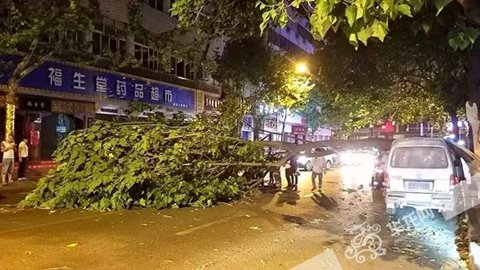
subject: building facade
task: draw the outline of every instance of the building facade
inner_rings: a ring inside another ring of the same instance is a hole
[[[29,139],[33,159],[50,159],[53,152],[59,142],[73,130],[87,127],[96,119],[109,119],[124,115],[124,111],[132,101],[147,103],[153,106],[154,110],[169,114],[180,111],[192,116],[209,110],[215,110],[220,104],[221,91],[201,67],[196,67],[195,60],[171,57],[168,73],[160,67],[159,57],[161,53],[158,48],[150,47],[143,41],[127,35],[128,17],[127,0],[98,0],[101,16],[95,22],[94,30],[86,36],[73,36],[77,39],[86,39],[91,45],[87,52],[97,58],[107,60],[129,56],[138,64],[115,71],[91,66],[85,66],[51,59],[35,69],[21,81],[17,97],[17,108],[15,120],[15,137],[18,142],[22,136]],[[175,28],[177,20],[168,14],[173,0],[151,0],[144,3],[143,10],[143,27],[153,35],[159,36]],[[4,94],[0,98],[0,123],[5,123],[5,94],[8,75],[0,77],[0,91]],[[217,40],[205,46],[207,57],[213,57],[216,51],[223,51],[223,41]],[[20,59],[13,55],[6,55],[2,59],[14,63]],[[4,124],[0,124],[0,134],[4,134]]]
[[[280,108],[267,108],[260,111],[266,111],[263,128],[264,132],[260,134],[260,138],[278,141],[281,140],[294,143],[301,143],[304,141],[312,141],[327,140],[332,137],[332,133],[330,129],[320,129],[315,131],[309,130],[307,122],[296,112],[288,110],[286,111]],[[269,46],[276,51],[288,55],[291,59],[296,60],[308,61],[315,52],[314,41],[309,29],[310,29],[309,23],[307,19],[295,14],[291,14],[293,18],[298,18],[294,21],[290,20],[284,28],[278,27],[271,28],[268,32],[268,38]],[[244,123],[242,129],[242,138],[247,139],[253,139],[253,121],[251,117],[247,115],[244,119]]]

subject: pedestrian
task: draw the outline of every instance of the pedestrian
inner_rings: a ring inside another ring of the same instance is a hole
[[[298,157],[299,156],[295,155],[290,159],[290,183],[293,190],[297,190],[298,184]]]
[[[285,175],[287,182],[287,190],[289,187],[290,189],[292,185],[291,174],[292,174],[291,169],[292,171],[291,164],[291,159],[289,159],[285,166]]]
[[[321,193],[323,176],[325,172],[325,158],[322,156],[317,156],[313,158],[312,165],[312,189],[310,190],[314,191],[317,189],[316,180],[318,176],[319,180],[318,188]],[[316,154],[320,153],[320,149],[316,149]]]
[[[20,181],[24,181],[28,179],[25,176],[25,175],[29,153],[28,144],[27,146],[28,140],[28,139],[24,137],[22,141],[20,142],[18,151],[19,161],[18,180]]]
[[[15,149],[14,135],[9,135],[6,140],[1,143],[1,145],[0,149],[3,154],[2,166],[2,185],[4,186],[8,184],[13,182],[14,163]]]

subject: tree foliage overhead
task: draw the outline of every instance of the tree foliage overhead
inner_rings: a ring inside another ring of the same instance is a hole
[[[262,31],[270,21],[285,26],[290,9],[296,9],[307,15],[310,19],[311,31],[316,39],[323,39],[331,31],[335,32],[340,31],[345,35],[350,43],[357,48],[361,42],[366,46],[369,40],[377,39],[383,42],[390,30],[391,22],[407,17],[415,17],[415,21],[412,25],[416,30],[421,29],[427,32],[433,23],[432,16],[424,13],[438,15],[448,6],[464,10],[461,16],[464,20],[449,26],[451,31],[448,37],[450,45],[456,49],[464,49],[471,45],[480,34],[479,26],[480,18],[480,2],[473,0],[355,0],[350,1],[332,0],[259,0],[257,4],[258,8],[263,11],[263,22],[261,26]],[[469,21],[477,25],[465,23],[465,21]]]
[[[259,26],[262,20],[262,12],[256,8],[256,0],[193,0],[176,0],[173,4],[171,12],[173,16],[176,16],[181,27],[187,29],[198,29],[207,34],[213,37],[222,37],[230,40],[235,39],[239,40],[253,36],[260,36],[260,31]]]
[[[319,75],[319,87],[324,104],[322,112],[325,121],[340,124],[351,129],[378,124],[379,120],[384,119],[389,115],[394,115],[394,120],[399,123],[408,123],[427,120],[440,124],[446,121],[446,113],[454,116],[467,99],[464,85],[465,73],[464,58],[462,54],[453,52],[444,38],[445,28],[436,26],[430,30],[428,34],[420,33],[414,36],[408,27],[411,22],[407,20],[402,20],[391,26],[394,31],[383,43],[375,42],[366,47],[361,47],[356,51],[350,46],[338,35],[329,35],[328,42],[318,54],[318,62],[321,67]]]
[[[242,98],[245,105],[249,107],[249,113],[253,118],[253,125],[255,137],[259,134],[260,127],[263,127],[263,121],[267,114],[262,108],[266,105],[273,107],[279,107],[289,109],[297,109],[303,107],[308,97],[309,93],[314,86],[310,79],[306,76],[300,75],[295,73],[295,66],[289,58],[273,50],[259,37],[251,37],[240,40],[233,40],[228,42],[226,46],[223,54],[216,59],[216,71],[214,74],[214,78],[221,83],[223,91]]]
[[[84,50],[88,48],[85,37],[93,27],[93,21],[95,8],[98,4],[93,0],[89,1],[73,0],[40,0],[36,1],[20,0],[7,1],[1,8],[5,15],[4,20],[0,19],[0,56],[7,54],[14,54],[23,56],[21,60],[12,73],[11,80],[19,80],[49,58],[68,54],[75,50]],[[75,41],[74,36],[83,37],[83,41]]]
[[[265,161],[263,146],[255,142],[243,141],[238,138],[238,123],[232,120],[233,115],[241,111],[236,102],[227,101],[221,117],[202,115],[188,123],[182,123],[167,121],[139,123],[121,123],[97,122],[90,128],[74,132],[64,140],[54,154],[58,167],[39,182],[37,187],[22,204],[28,206],[53,208],[58,207],[95,209],[99,210],[124,209],[136,206],[160,208],[190,206],[209,206],[219,201],[227,201],[236,198],[248,189],[247,183],[257,170],[242,166],[240,162],[254,162],[261,163]],[[242,119],[236,115],[234,119]]]

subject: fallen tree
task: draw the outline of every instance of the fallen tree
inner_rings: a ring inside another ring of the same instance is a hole
[[[95,210],[106,210],[127,209],[135,206],[160,208],[190,206],[209,206],[220,201],[227,201],[237,198],[249,189],[249,182],[254,179],[264,170],[260,167],[243,166],[241,162],[247,162],[261,164],[266,162],[264,148],[257,142],[244,141],[232,135],[236,128],[223,117],[209,116],[205,115],[197,118],[186,125],[168,126],[163,123],[123,123],[97,122],[90,128],[74,132],[61,143],[54,155],[58,167],[41,180],[35,190],[20,205],[44,208],[85,208]]]
[[[264,176],[270,171],[277,171],[294,155],[302,151],[309,152],[312,148],[327,147],[347,147],[351,148],[374,147],[387,150],[392,141],[379,139],[372,139],[353,141],[336,140],[310,143],[299,145],[282,142],[254,142],[241,140],[238,136],[239,132],[238,112],[233,105],[227,105],[223,115],[201,115],[189,122],[184,121],[184,117],[180,115],[168,120],[162,115],[152,115],[149,122],[123,122],[117,123],[97,121],[91,128],[72,132],[59,146],[54,155],[58,166],[39,182],[36,189],[22,202],[20,206],[46,208],[83,208],[95,210],[115,210],[136,207],[173,208],[187,206],[210,206],[218,202],[232,200],[240,197],[263,181]],[[142,111],[147,108],[141,107],[136,109]]]

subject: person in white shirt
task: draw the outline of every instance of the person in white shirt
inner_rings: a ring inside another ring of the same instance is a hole
[[[2,166],[2,185],[7,185],[7,184],[12,182],[13,180],[14,164],[15,148],[16,146],[14,142],[14,138],[13,135],[9,135],[6,140],[1,143],[1,145],[0,149],[3,154]]]
[[[321,191],[322,187],[322,182],[324,173],[326,168],[325,167],[325,158],[322,156],[318,156],[313,158],[312,165],[312,191],[314,191],[317,189],[316,180],[317,176],[319,179],[318,189]],[[318,154],[320,150],[316,150],[316,154]]]
[[[28,140],[27,138],[22,138],[24,139],[20,142],[18,151],[19,161],[18,180],[23,181],[28,180],[25,176],[25,172],[26,170],[29,153],[28,144],[27,146]]]

